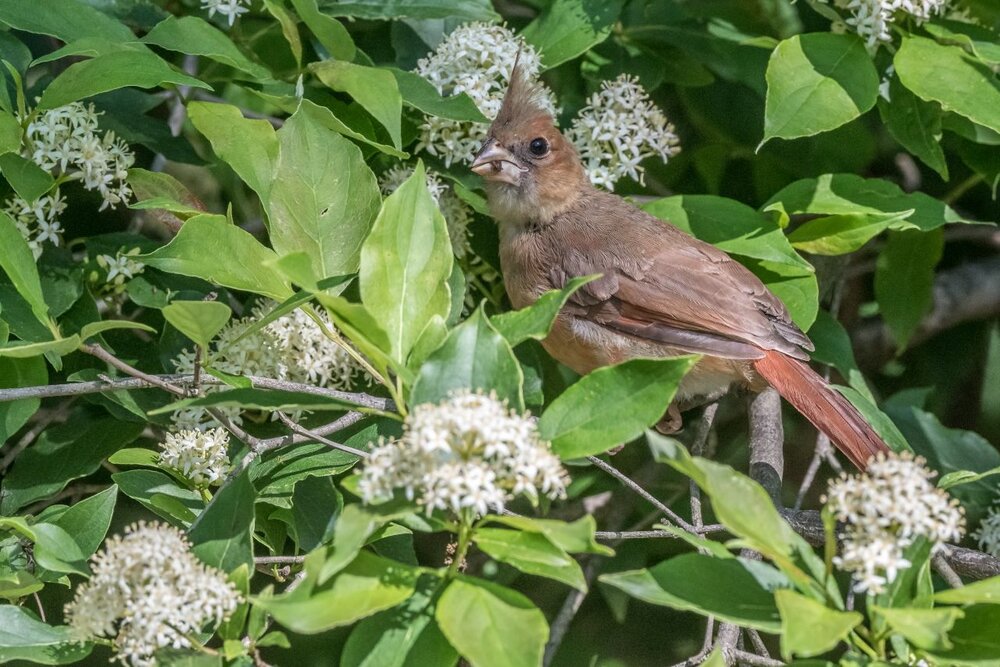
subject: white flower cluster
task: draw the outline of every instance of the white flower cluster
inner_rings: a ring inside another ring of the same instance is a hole
[[[636,78],[623,74],[614,80],[603,82],[600,90],[594,93],[574,120],[567,136],[576,146],[592,182],[611,190],[617,181],[626,175],[641,183],[644,171],[641,162],[648,157],[657,156],[665,162],[679,151],[679,139],[664,114],[651,100]]]
[[[452,187],[444,182],[440,175],[432,170],[426,170],[426,181],[428,189],[445,219],[454,254],[460,259],[466,257],[470,251],[468,235],[468,225],[471,218],[471,210],[456,193]],[[380,187],[384,194],[390,194],[412,175],[414,168],[397,165],[384,172],[379,180]]]
[[[890,30],[892,24],[902,16],[907,16],[913,19],[918,25],[944,12],[950,0],[833,0],[834,5],[849,12],[850,16],[844,20],[844,26],[835,26],[835,29],[849,29],[863,38],[868,48],[873,50],[881,43],[891,42],[892,38]]]
[[[854,574],[856,591],[880,594],[894,580],[898,572],[911,566],[904,551],[919,538],[926,538],[937,551],[946,541],[959,541],[964,531],[963,509],[944,491],[935,487],[931,481],[936,474],[925,466],[923,459],[905,453],[888,457],[881,455],[870,464],[866,473],[852,476],[843,476],[831,482],[826,502],[836,519],[845,524],[841,537],[843,544],[841,552],[834,560],[836,567]]]
[[[160,446],[159,462],[177,471],[199,488],[205,488],[222,483],[232,467],[228,457],[229,434],[224,428],[212,428],[205,430],[182,430],[176,433],[168,433]]]
[[[105,254],[97,255],[96,260],[97,264],[108,273],[104,282],[111,287],[121,287],[127,281],[142,273],[145,268],[144,264],[133,258],[142,252],[140,248],[136,247],[126,252],[118,251],[115,256]]]
[[[134,154],[126,143],[109,131],[102,135],[98,127],[98,114],[93,106],[76,102],[40,113],[29,122],[25,132],[23,155],[51,174],[62,174],[73,180],[80,180],[86,190],[98,190],[103,199],[100,210],[125,202],[131,197],[131,190],[126,181],[128,170],[134,163]],[[57,188],[34,202],[28,202],[18,196],[7,201],[4,210],[14,218],[36,256],[40,255],[42,242],[48,241],[57,247],[61,242],[61,227],[58,217],[66,208],[65,202]]]
[[[396,490],[403,490],[408,499],[415,500],[429,513],[436,509],[481,516],[492,510],[499,513],[514,496],[525,495],[534,502],[541,494],[553,498],[565,497],[567,474],[547,443],[539,438],[534,419],[511,410],[492,393],[488,395],[462,390],[438,404],[426,404],[415,406],[406,421],[404,435],[399,439],[381,443],[371,451],[361,475],[359,491],[364,503],[375,503],[390,499]]]
[[[233,25],[237,17],[249,11],[249,0],[201,0],[202,4],[202,9],[207,9],[211,18],[216,12],[227,18],[229,25]]]
[[[193,649],[190,637],[201,633],[206,626],[218,624],[234,611],[239,601],[239,594],[220,571],[207,567],[191,553],[189,543],[179,530],[165,524],[138,523],[127,528],[124,535],[111,538],[92,561],[93,574],[89,582],[81,586],[65,610],[68,622],[78,639],[113,638],[118,661],[134,667],[151,667],[157,663],[153,655],[160,648]]]
[[[529,77],[535,77],[540,69],[540,60],[536,51],[504,26],[478,22],[463,25],[451,32],[429,56],[419,61],[415,71],[431,83],[442,95],[449,96],[467,93],[485,117],[492,120],[500,110],[514,64],[520,50],[520,65]],[[447,167],[454,161],[469,162],[486,137],[489,124],[453,120],[429,116],[421,124],[418,148],[442,159]],[[547,88],[545,100],[554,112],[555,102]]]
[[[303,310],[296,310],[277,319],[250,335],[243,335],[254,323],[266,315],[276,304],[271,303],[254,308],[251,316],[232,321],[221,330],[202,362],[222,372],[234,375],[253,375],[346,390],[355,380],[368,378],[360,364],[343,347],[326,336],[318,325]],[[219,425],[203,408],[189,408],[175,412],[172,419],[179,429],[197,429]],[[187,374],[194,372],[195,350],[189,349],[183,351],[173,362],[177,372]],[[216,408],[236,423],[240,423],[239,408]],[[331,331],[336,329],[325,313],[321,312],[319,316],[325,327]]]
[[[995,556],[1000,556],[1000,504],[994,504],[988,511],[986,516],[981,520],[978,529],[974,532],[970,536],[977,540],[979,547],[985,551]]]

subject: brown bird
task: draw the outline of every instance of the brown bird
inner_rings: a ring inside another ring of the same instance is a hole
[[[573,277],[602,274],[575,292],[561,311],[543,345],[552,356],[580,374],[637,357],[662,357],[693,353],[705,355],[683,379],[665,422],[680,426],[678,406],[716,399],[736,384],[759,392],[769,384],[822,432],[859,468],[864,469],[869,458],[889,449],[852,404],[807,365],[813,344],[791,319],[785,306],[754,274],[720,250],[640,210],[619,197],[596,189],[590,182],[573,145],[559,132],[551,115],[540,103],[540,90],[516,65],[503,104],[471,169],[485,178],[491,212],[499,224],[501,265],[507,294],[515,308],[527,307],[546,291],[561,288]]]

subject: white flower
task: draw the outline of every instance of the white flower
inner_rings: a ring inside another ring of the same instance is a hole
[[[426,170],[426,181],[428,190],[445,219],[454,254],[461,259],[470,253],[468,234],[468,225],[471,219],[471,211],[462,199],[458,197],[453,188],[444,182],[440,175],[432,170]],[[413,167],[395,166],[383,173],[379,180],[381,190],[386,194],[392,194],[413,172]]]
[[[50,194],[42,196],[30,203],[16,195],[5,203],[4,212],[10,216],[29,245],[36,259],[42,254],[42,244],[46,241],[57,247],[62,244],[62,228],[58,217],[66,210],[66,202],[57,187]]]
[[[229,443],[229,434],[224,428],[215,428],[202,431],[198,430],[182,430],[176,433],[169,433],[160,445],[159,462],[178,471],[195,485],[200,488],[221,484],[231,467],[227,451]]]
[[[912,18],[918,26],[933,16],[943,14],[950,0],[833,0],[834,5],[846,11],[851,15],[843,21],[847,28],[855,32],[864,39],[869,50],[875,50],[880,43],[892,42],[891,29],[892,24],[904,16]],[[826,3],[830,0],[820,0]]]
[[[504,26],[477,22],[463,25],[451,32],[431,54],[419,61],[415,71],[431,83],[442,95],[451,96],[466,92],[487,119],[493,119],[500,110],[511,72],[520,50],[520,65],[529,77],[535,77],[540,69],[540,61],[537,51]],[[489,124],[427,116],[421,125],[418,149],[440,157],[448,167],[455,161],[470,161],[486,137]],[[544,89],[544,100],[553,112],[555,105],[550,91]]]
[[[964,514],[957,501],[930,482],[936,474],[925,466],[923,460],[906,453],[888,457],[881,455],[870,464],[866,473],[852,476],[843,476],[831,482],[826,502],[836,519],[845,524],[841,537],[843,544],[841,554],[833,559],[838,568],[855,573],[855,590],[879,593],[894,580],[897,572],[910,566],[903,553],[919,538],[926,538],[934,551],[940,550],[945,542],[960,540],[964,532]]]
[[[97,255],[96,260],[99,266],[107,271],[106,284],[118,286],[142,273],[146,265],[132,258],[142,251],[138,248],[134,248],[126,253],[119,251],[113,256],[106,254]]]
[[[345,390],[357,379],[369,379],[358,362],[339,344],[327,337],[316,323],[301,309],[280,317],[254,333],[244,336],[244,332],[276,306],[272,303],[254,308],[251,316],[232,321],[222,329],[205,355],[203,363],[223,372],[234,375],[253,375]],[[203,408],[178,410],[173,416],[174,423],[180,428],[195,429],[219,425]],[[193,374],[195,351],[190,349],[182,352],[173,362],[178,373]],[[241,422],[238,408],[219,407],[218,410],[237,423]],[[326,313],[320,313],[320,319],[327,329],[335,330]]]
[[[559,460],[551,451],[548,443],[540,439],[533,419],[510,410],[492,393],[488,395],[461,390],[438,404],[426,404],[415,406],[406,421],[404,435],[399,439],[381,443],[372,450],[362,472],[358,487],[363,503],[373,503],[389,500],[397,489],[430,512],[436,509],[481,516],[492,510],[499,513],[514,496],[527,495],[534,503],[542,494],[551,498],[564,497],[567,475]]]
[[[644,170],[640,162],[655,155],[665,162],[679,151],[678,140],[673,127],[634,77],[622,74],[616,80],[603,82],[600,90],[593,94],[573,122],[567,136],[576,146],[593,183],[611,189],[618,180],[626,175],[642,183]]]
[[[223,16],[227,17],[229,25],[233,25],[237,17],[249,11],[249,0],[201,0],[202,4],[202,9],[207,9],[211,18],[216,12]]]
[[[117,659],[123,664],[135,667],[149,667],[157,664],[153,654],[160,648],[193,649],[190,637],[198,635],[208,626],[217,625],[234,611],[239,601],[239,594],[221,572],[202,563],[191,553],[189,543],[179,530],[164,524],[137,523],[127,528],[124,535],[112,537],[92,561],[93,574],[89,582],[78,588],[74,598],[65,608],[67,620],[77,638],[84,640],[103,637],[113,639]]]
[[[974,532],[970,536],[977,540],[979,547],[985,551],[995,556],[1000,556],[1000,504],[995,504],[988,511],[987,515],[981,520],[978,529]]]

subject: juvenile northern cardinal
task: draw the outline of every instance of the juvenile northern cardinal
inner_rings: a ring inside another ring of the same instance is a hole
[[[721,396],[735,383],[757,391],[771,385],[822,432],[861,470],[871,456],[889,449],[853,405],[807,365],[814,345],[791,319],[785,306],[755,275],[721,251],[640,210],[619,197],[596,189],[590,182],[573,145],[558,131],[553,118],[539,102],[539,89],[516,65],[503,104],[471,169],[485,178],[491,212],[499,224],[501,265],[507,294],[515,308],[527,307],[546,291],[561,288],[575,276],[602,275],[573,293],[542,345],[552,356],[580,374],[637,357],[661,357],[692,353],[705,355],[683,379],[669,413],[679,421],[678,405]]]

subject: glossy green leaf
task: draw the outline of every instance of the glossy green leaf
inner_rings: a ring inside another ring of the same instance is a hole
[[[307,99],[303,99],[299,101],[299,108],[308,108],[311,113],[312,119],[329,129],[340,134],[373,147],[383,153],[402,159],[408,158],[410,154],[375,139],[372,133],[367,134],[352,128],[327,107],[318,105]]]
[[[229,321],[232,315],[232,311],[226,304],[216,301],[191,301],[175,300],[165,307],[161,311],[167,322],[203,349],[208,349],[212,340]]]
[[[767,85],[764,136],[762,143],[774,138],[790,139],[809,136],[834,129],[856,118],[874,106],[878,93],[879,77],[861,39],[851,34],[810,33],[791,37],[781,42],[771,54],[766,73]]]
[[[542,64],[545,68],[552,68],[578,56],[604,41],[610,34],[624,4],[624,0],[554,0],[522,32],[523,37],[540,52]]]
[[[10,113],[4,112],[0,112],[0,155],[13,152],[20,151],[22,129],[16,118]]]
[[[86,561],[86,556],[75,541],[72,535],[58,525],[45,522],[31,524],[34,558],[41,567],[52,572],[71,574],[77,574],[85,576],[89,574]]]
[[[292,53],[297,68],[301,68],[303,50],[302,41],[294,15],[289,11],[285,4],[285,0],[263,0],[264,7],[277,21]]]
[[[75,334],[69,337],[56,340],[35,343],[17,342],[0,347],[0,357],[15,358],[27,358],[47,354],[59,356],[64,356],[76,350],[81,345],[80,337]]]
[[[499,15],[493,10],[492,3],[488,0],[319,0],[319,7],[324,13],[334,16],[346,16],[369,19],[395,19],[404,18],[427,19],[454,19],[460,21],[481,21],[494,22],[500,20]]]
[[[551,441],[554,451],[563,459],[576,458],[599,453],[634,439],[663,416],[683,376],[699,360],[695,355],[666,359],[634,359],[615,366],[599,369],[579,380],[550,404],[539,420],[539,433],[545,439]]]
[[[521,309],[498,314],[490,318],[492,325],[499,331],[512,347],[530,339],[541,340],[547,336],[560,310],[572,294],[583,285],[595,279],[596,276],[582,276],[571,279],[561,290],[552,290],[543,294],[531,305]]]
[[[126,87],[152,88],[169,84],[187,86],[195,88],[210,89],[208,85],[197,79],[172,68],[169,63],[150,51],[127,50],[102,54],[90,59],[74,63],[54,79],[43,92],[37,106],[41,109],[51,109],[106,92]]]
[[[878,102],[880,113],[890,133],[904,148],[916,156],[947,180],[948,176],[948,168],[941,142],[943,132],[941,107],[935,103],[923,101],[902,84],[896,75],[889,80],[889,102],[882,98]]]
[[[651,568],[601,575],[600,581],[619,589],[636,598],[652,604],[661,605],[684,611],[693,611],[745,627],[775,633],[780,629],[779,613],[775,601],[774,589],[788,584],[778,571],[760,562],[741,559],[721,559],[694,553],[674,557]]]
[[[609,556],[614,555],[614,551],[608,547],[597,543],[595,539],[596,523],[592,515],[586,515],[575,521],[571,522],[511,515],[495,516],[490,515],[489,521],[513,527],[523,531],[544,535],[548,540],[562,549],[570,553],[588,553]]]
[[[229,481],[215,494],[211,501],[190,528],[188,535],[193,545],[193,551],[198,558],[210,566],[229,572],[245,564],[250,568],[254,568],[253,547],[255,489],[249,479],[248,471],[244,471]]]
[[[426,187],[424,166],[419,162],[414,173],[386,200],[361,250],[360,289],[363,304],[388,335],[390,348],[386,351],[399,365],[404,365],[410,351],[429,320],[436,314],[445,319],[450,309],[450,297],[447,280],[452,268],[453,257],[444,219]]]
[[[330,477],[317,477],[309,476],[296,483],[292,492],[291,501],[292,526],[298,547],[304,551],[310,551],[328,541],[332,536],[336,521],[343,508],[344,502],[343,497],[337,489]]]
[[[429,115],[460,121],[468,121],[484,123],[489,122],[469,96],[465,93],[452,96],[442,96],[432,84],[418,74],[394,68],[388,69],[395,78],[403,102]]]
[[[914,646],[927,650],[948,649],[953,646],[947,635],[957,620],[964,616],[964,612],[959,608],[951,607],[941,607],[930,609],[876,607],[873,611],[876,616],[884,620],[891,630],[903,636]]]
[[[850,337],[843,325],[826,311],[821,309],[813,325],[808,331],[808,335],[816,348],[811,355],[813,360],[835,367],[840,374],[846,378],[850,376],[852,371],[857,371],[857,367]]]
[[[460,577],[450,582],[438,602],[435,617],[442,631],[448,640],[473,667],[521,667],[540,664],[548,634],[548,626],[542,613],[524,596],[508,588],[470,577]]]
[[[827,216],[807,221],[788,234],[788,240],[795,248],[809,253],[823,255],[842,255],[856,251],[891,225],[903,222],[914,211],[910,210],[898,213],[874,214],[847,214]]]
[[[10,604],[0,605],[0,661],[4,662],[20,660],[49,665],[66,664],[79,661],[89,656],[93,644],[77,642],[69,626],[51,626],[41,621],[24,607]]]
[[[835,647],[848,636],[850,632],[864,620],[863,614],[853,611],[839,611],[791,590],[783,589],[775,592],[775,598],[781,618],[781,649],[783,658],[787,661],[791,660],[792,656],[811,657],[826,653]]]
[[[523,374],[510,346],[491,324],[480,307],[464,322],[449,332],[442,346],[432,353],[421,366],[409,400],[414,404],[439,402],[458,389],[481,390],[485,392],[495,391],[499,399],[509,401],[513,407],[523,411],[524,403],[522,388]]]
[[[204,502],[199,493],[189,488],[180,486],[177,481],[162,472],[155,470],[129,470],[113,474],[112,478],[123,494],[135,500],[150,511],[172,523],[185,526],[190,525],[204,508]]]
[[[5,357],[0,357],[0,389],[19,387],[38,386],[47,384],[48,374],[45,362],[39,357],[18,359]],[[20,399],[22,400],[0,402],[0,443],[4,443],[25,424],[38,409],[40,405],[40,399],[34,398]]]
[[[28,303],[35,318],[45,327],[49,328],[49,316],[38,272],[32,252],[11,217],[0,210],[0,267],[7,276],[20,296]]]
[[[132,32],[122,23],[113,19],[106,14],[79,0],[41,0],[26,3],[21,0],[0,0],[0,21],[14,28],[28,32],[52,36],[64,42],[69,43],[81,38],[92,37],[122,41],[134,39]]]
[[[171,242],[149,254],[139,256],[139,260],[150,266],[167,272],[202,278],[214,284],[264,295],[282,301],[292,295],[292,291],[287,282],[273,272],[260,270],[262,266],[278,257],[274,252],[261,244],[248,233],[229,222],[222,216],[200,215],[186,221],[177,235]],[[219,252],[219,248],[226,248],[224,253]]]
[[[875,275],[875,294],[879,307],[879,311],[897,343],[899,349],[904,350],[908,342],[933,304],[934,270],[942,255],[944,242],[942,230],[938,229],[930,232],[909,231],[891,232],[886,247],[878,256]]]
[[[983,580],[971,582],[960,588],[947,589],[936,592],[934,596],[935,602],[943,604],[956,604],[960,605],[975,604],[1000,604],[1000,576],[995,576]]]
[[[348,61],[352,61],[356,53],[356,47],[350,34],[341,22],[318,10],[317,0],[291,0],[294,10],[312,32],[323,47],[336,59]]]
[[[139,322],[127,320],[102,320],[102,321],[90,323],[81,328],[79,335],[81,340],[85,342],[88,339],[103,332],[113,330],[138,330],[153,333],[157,333],[154,328]]]
[[[1000,652],[1000,636],[995,632],[1000,622],[1000,604],[977,604],[964,608],[963,617],[956,619],[948,635],[952,646],[948,649],[928,651],[942,664],[957,664],[968,665],[972,664],[987,665],[995,664],[997,657]]]
[[[142,38],[143,43],[155,45],[168,50],[205,57],[241,71],[256,79],[270,79],[270,73],[266,68],[250,60],[233,42],[227,35],[208,22],[195,16],[180,17],[172,16],[158,24]]]
[[[256,603],[269,612],[279,624],[297,633],[312,634],[351,623],[402,603],[413,594],[419,573],[418,569],[361,551],[353,561],[324,583],[318,585],[314,572],[307,567],[307,575],[292,592],[281,596],[257,598]]]
[[[71,506],[50,523],[69,533],[84,557],[88,557],[97,551],[107,534],[116,504],[118,491],[116,484]]]
[[[262,201],[267,201],[278,157],[279,143],[275,130],[267,120],[245,119],[239,108],[226,104],[192,102],[187,107],[188,115],[194,127],[209,140],[215,153],[234,170],[245,183],[258,194]]]
[[[318,107],[303,104],[278,132],[279,150],[272,184],[265,202],[270,222],[269,229],[272,244],[279,255],[301,252],[306,254],[314,271],[320,279],[352,273],[358,269],[361,246],[378,212],[381,199],[375,177],[366,164],[359,148],[339,134],[326,127]]]
[[[335,91],[348,94],[380,123],[386,129],[395,148],[401,148],[401,125],[402,97],[394,75],[385,69],[363,66],[340,60],[327,60],[310,66],[314,74],[327,86]]]
[[[1000,84],[989,67],[967,54],[960,47],[943,45],[924,37],[911,35],[903,37],[902,43],[893,60],[896,73],[902,83],[919,98],[939,103],[945,111],[953,112],[1000,133]]]
[[[587,584],[579,564],[562,549],[555,545],[541,533],[482,527],[476,530],[474,540],[477,546],[484,552],[496,560],[506,563],[523,572],[556,580],[582,591],[587,591]]]
[[[20,198],[30,203],[49,192],[55,184],[53,177],[30,160],[17,153],[10,152],[0,156],[0,171]]]

